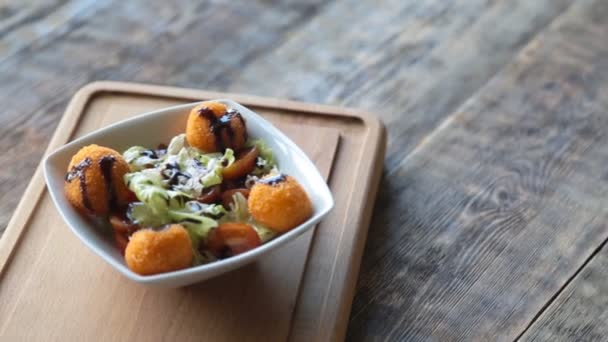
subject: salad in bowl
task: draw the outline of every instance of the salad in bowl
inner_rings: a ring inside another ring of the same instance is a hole
[[[208,101],[197,104],[188,113],[185,130],[166,142],[160,141],[154,146],[135,145],[119,151],[106,146],[91,144],[81,147],[72,155],[65,173],[63,188],[65,199],[85,220],[95,223],[95,228],[108,230],[128,269],[141,276],[157,275],[214,263],[241,255],[267,244],[307,222],[315,215],[315,207],[305,187],[293,176],[283,171],[272,149],[264,139],[250,137],[243,110],[218,101]]]

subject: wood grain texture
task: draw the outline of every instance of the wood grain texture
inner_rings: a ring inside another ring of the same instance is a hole
[[[608,317],[608,252],[605,239],[598,251],[556,298],[522,336],[522,341],[605,341],[608,335],[606,324]],[[605,85],[608,78],[608,69],[605,61],[608,56],[608,46],[596,42],[604,41],[608,30],[608,4],[604,1],[586,1],[568,14],[560,28],[564,39],[570,42],[568,49],[576,52],[576,58],[571,59],[571,63],[580,60],[581,65],[587,64],[588,71],[579,75],[595,74],[585,82],[594,89],[589,89],[597,98],[597,108],[604,116],[608,107],[608,90]],[[600,181],[594,187],[594,193],[601,194],[603,189],[603,198],[598,198],[595,205],[605,207],[607,193],[604,185],[608,179],[608,174],[606,170],[607,152],[597,147],[589,157],[599,159],[592,164],[603,163],[600,167],[590,169],[589,173],[598,173],[590,181],[600,176]],[[593,218],[603,225],[608,224],[608,214]],[[597,81],[604,83],[598,87],[594,86]],[[604,125],[602,130],[607,131]]]
[[[261,58],[244,70],[233,70],[219,80],[235,91],[314,102],[337,104],[365,108],[379,115],[388,128],[388,157],[385,164],[390,173],[419,141],[501,69],[535,34],[571,4],[569,0],[513,1],[460,0],[456,1],[429,0],[421,1],[386,0],[376,1],[353,1],[335,1],[266,58]],[[179,80],[188,83],[197,81],[196,74],[186,73]],[[267,78],[272,82],[259,82]]]
[[[608,118],[605,114],[608,107],[608,46],[602,43],[608,33],[607,4],[602,1],[582,1],[527,46],[512,63],[417,147],[400,165],[389,181],[393,186],[386,189],[388,199],[402,211],[393,210],[377,223],[379,227],[397,225],[381,246],[372,238],[363,264],[358,297],[353,306],[349,335],[349,340],[514,340],[608,236],[608,210],[605,205],[608,188],[605,168],[608,163]],[[369,236],[376,234],[372,225]]]
[[[236,2],[232,1],[81,1],[60,3],[38,3],[37,7],[27,8],[17,2],[8,7],[7,13],[24,18],[23,25],[16,27],[1,39],[0,67],[0,99],[4,105],[0,119],[0,146],[5,147],[0,155],[0,163],[11,166],[0,170],[0,230],[4,229],[18,200],[14,193],[22,193],[33,173],[69,99],[78,88],[91,81],[103,79],[141,81],[169,84],[172,77],[186,67],[198,66],[198,74],[204,74],[209,81],[195,85],[199,87],[212,83],[218,73],[231,69],[239,69],[283,40],[286,35],[316,13],[327,1],[315,0],[304,3],[289,0]],[[28,36],[21,40],[18,30],[29,31],[33,28],[40,36]]]
[[[608,283],[606,280],[608,275],[608,253],[603,249],[560,295],[522,337],[520,341],[605,341],[608,335],[608,330],[606,323],[608,316]]]
[[[25,49],[53,40],[72,29],[99,9],[108,5],[110,1],[102,0],[49,0],[19,1],[11,0],[0,3],[0,62],[5,60]]]

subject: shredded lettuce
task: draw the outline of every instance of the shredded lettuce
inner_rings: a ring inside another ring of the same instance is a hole
[[[186,134],[181,134],[176,136],[170,141],[170,142],[167,148],[167,155],[175,155],[179,153],[186,145]]]
[[[253,175],[257,176],[261,176],[266,174],[270,172],[277,164],[272,150],[263,140],[259,139],[255,139],[247,141],[247,146],[250,147],[256,146],[260,153],[260,154],[256,162],[256,167],[252,173]]]
[[[204,189],[223,183],[222,169],[235,162],[234,152],[228,148],[223,155],[219,153],[202,154],[195,149],[187,146],[181,146],[186,142],[178,137],[172,140],[167,152],[153,168],[140,169],[139,164],[134,164],[133,170],[138,170],[125,175],[125,181],[130,189],[135,193],[139,200],[150,206],[157,213],[163,213],[170,204],[163,205],[163,201],[169,201],[175,197],[163,190],[171,189],[186,197],[195,198],[201,195]],[[138,150],[134,150],[129,153],[136,154]]]
[[[170,199],[167,190],[163,188],[161,175],[159,171],[155,169],[145,169],[138,172],[125,174],[124,179],[128,188],[136,194],[137,198],[147,206],[153,214],[160,216],[164,215],[168,209]]]
[[[143,227],[158,227],[171,223],[178,223],[186,228],[192,241],[195,254],[195,265],[215,259],[211,253],[201,253],[198,249],[200,242],[206,239],[210,231],[223,222],[242,222],[253,226],[263,243],[278,235],[253,219],[248,211],[246,198],[238,192],[234,196],[234,201],[228,211],[222,205],[204,204],[196,200],[207,188],[223,183],[222,171],[235,162],[235,152],[231,149],[226,149],[224,153],[205,153],[187,144],[186,134],[180,134],[171,140],[166,150],[160,152],[139,146],[131,147],[122,154],[130,167],[131,172],[125,175],[124,180],[128,187],[136,196],[139,201],[130,204],[127,214],[130,220]],[[260,139],[248,141],[247,147],[256,146],[260,152],[254,172],[246,177],[251,182],[276,169],[276,161],[271,149]]]
[[[132,203],[129,208],[128,215],[133,222],[145,227],[156,227],[171,223],[177,223],[183,225],[188,231],[194,246],[198,246],[199,241],[205,239],[211,229],[218,226],[217,219],[224,215],[226,211],[221,205],[211,205],[205,204],[195,201],[188,201],[185,205],[175,208],[169,208],[163,215],[159,215],[152,211],[150,207],[141,202]]]
[[[218,160],[212,160],[207,166],[209,171],[207,174],[200,178],[200,182],[204,188],[207,188],[216,185],[221,184],[223,179],[222,174],[223,168],[220,161],[219,163]]]
[[[277,164],[276,163],[272,150],[266,143],[266,142],[261,139],[254,139],[248,141],[247,146],[250,147],[256,146],[258,149],[260,153],[260,157],[264,159],[270,164],[273,166]]]
[[[208,166],[212,163],[219,161],[222,166],[226,167],[234,163],[235,160],[234,151],[228,147],[223,155],[219,152],[213,153],[202,154],[197,158],[203,165]]]
[[[202,215],[189,212],[182,210],[172,210],[168,212],[172,221],[180,224],[188,230],[193,245],[198,246],[199,242],[205,239],[211,229],[217,227],[218,224],[216,220]]]
[[[139,225],[143,227],[157,227],[169,223],[167,216],[163,216],[157,215],[152,211],[150,207],[141,202],[130,203],[127,213],[128,218],[134,223]]]
[[[222,173],[223,169],[228,166],[234,163],[235,159],[233,150],[228,148],[223,155],[219,153],[206,154],[200,155],[198,159],[205,167],[208,171],[204,176],[200,178],[200,182],[204,188],[210,187],[216,185],[221,184],[223,180]]]
[[[123,155],[124,158],[129,165],[131,172],[139,171],[144,169],[156,167],[161,161],[156,155],[153,151],[140,146],[133,146],[124,152]]]

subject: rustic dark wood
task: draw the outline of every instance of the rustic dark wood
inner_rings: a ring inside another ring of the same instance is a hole
[[[608,328],[605,324],[608,320],[608,253],[603,249],[591,262],[559,296],[543,314],[535,324],[522,337],[521,341],[605,341],[608,336]]]
[[[453,115],[400,164],[398,171],[391,175],[388,199],[402,210],[394,210],[371,227],[370,237],[376,227],[398,225],[384,241],[384,248],[373,239],[364,261],[358,300],[353,305],[349,335],[353,341],[380,338],[390,340],[511,340],[517,337],[608,236],[606,197],[608,193],[608,180],[606,176],[608,133],[608,45],[603,43],[608,32],[608,3],[601,1],[584,1],[558,20],[519,54],[515,61]]]
[[[586,265],[580,269],[564,289],[523,335],[522,341],[605,341],[608,337],[608,329],[606,325],[608,318],[608,250],[606,246],[607,235],[602,236],[604,242]],[[608,33],[608,2],[595,0],[586,2],[584,6],[577,6],[565,19],[561,29],[563,40],[568,40],[567,49],[575,53],[569,63],[575,62],[588,69],[581,73],[579,82],[585,82],[595,100],[596,107],[589,106],[606,118],[608,89],[606,85],[608,78],[608,70],[606,62],[608,55],[608,46],[597,42],[605,42],[605,38]],[[588,182],[596,181],[591,190],[592,196],[581,196],[580,200],[605,211],[608,189],[606,183],[608,179],[607,154],[605,147],[595,146],[589,152],[588,159],[579,161],[590,175]],[[603,211],[601,215],[593,215],[587,214],[591,225],[602,225],[605,231],[608,224],[608,216]],[[585,187],[579,184],[579,191],[585,191]],[[605,139],[597,142],[605,145]],[[590,74],[594,75],[589,78],[583,77]],[[608,128],[603,125],[604,134]],[[590,164],[587,160],[595,159]]]
[[[388,172],[392,172],[417,143],[446,117],[483,85],[513,57],[535,34],[573,2],[568,0],[519,0],[511,1],[461,0],[454,1],[432,0],[418,1],[385,0],[381,1],[339,1],[328,7],[271,54],[243,70],[233,70],[226,78],[231,90],[268,96],[285,97],[308,101],[361,107],[377,113],[384,121],[388,130],[388,155],[385,165]],[[273,81],[260,83],[260,79]],[[187,72],[183,77],[191,77]]]
[[[603,120],[588,112],[568,114],[588,105],[601,112],[600,95],[602,60],[596,56],[604,46],[601,2],[578,1],[570,11],[570,0],[420,1],[312,1],[225,1],[201,2],[45,0],[23,9],[17,1],[0,7],[0,94],[4,109],[0,117],[0,162],[7,166],[0,171],[0,230],[5,226],[46,145],[70,95],[83,84],[100,79],[125,80],[233,91],[363,107],[379,114],[388,125],[389,144],[385,175],[362,266],[362,274],[349,330],[351,340],[395,338],[489,338],[518,336],[606,236],[605,228],[593,220],[601,208],[594,208],[603,188],[580,179],[585,172],[600,172],[601,158],[588,162],[588,154],[599,153]],[[492,78],[527,43],[565,10],[568,14],[526,49],[516,62],[446,122],[442,121]],[[556,84],[539,90],[543,79]],[[589,194],[580,195],[579,182]],[[589,227],[580,228],[585,217]],[[553,63],[545,67],[543,59]]]

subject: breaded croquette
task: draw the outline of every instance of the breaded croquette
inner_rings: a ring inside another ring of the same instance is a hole
[[[66,175],[64,188],[68,201],[82,213],[103,216],[108,215],[112,207],[121,207],[127,205],[130,193],[123,180],[124,175],[129,172],[129,167],[121,154],[109,148],[96,145],[88,145],[79,150],[72,158]]]
[[[244,147],[247,139],[247,134],[245,122],[243,118],[239,112],[233,109],[228,109],[223,103],[209,101],[201,103],[192,109],[188,118],[186,130],[186,136],[189,144],[205,152],[220,152],[226,148],[230,148],[237,151]]]
[[[151,229],[143,229],[139,230],[132,235],[126,247],[125,254],[125,259],[128,266],[132,271],[142,275],[149,275],[179,270],[191,266],[194,255],[191,240],[186,229],[182,226],[178,224],[173,224],[157,232]]]
[[[251,189],[248,200],[248,208],[250,213],[254,219],[276,232],[285,232],[295,227],[304,222],[312,216],[313,208],[310,200],[305,191],[297,181],[290,176],[280,174],[263,178],[254,185]]]

